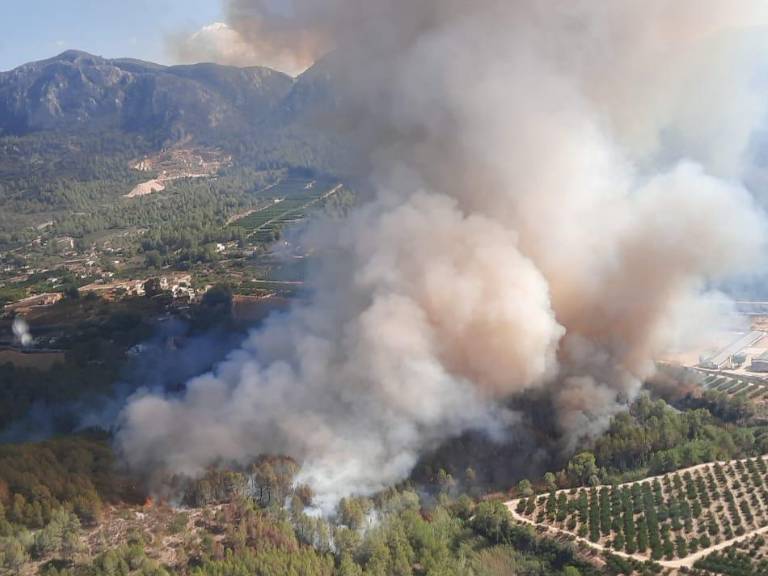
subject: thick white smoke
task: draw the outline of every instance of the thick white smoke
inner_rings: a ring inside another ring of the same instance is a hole
[[[739,181],[751,133],[764,118],[753,75],[763,56],[745,28],[766,22],[765,2],[724,0],[537,1],[533,0],[295,0],[291,13],[273,14],[258,0],[230,1],[231,26],[241,37],[281,54],[295,45],[297,61],[336,48],[326,61],[342,99],[341,114],[354,120],[356,145],[367,161],[378,198],[355,212],[342,228],[319,225],[310,233],[326,257],[316,279],[314,301],[270,322],[214,372],[191,381],[183,398],[138,397],[126,408],[119,443],[130,464],[194,475],[214,461],[246,462],[260,453],[282,452],[302,460],[304,474],[327,504],[350,492],[368,493],[407,476],[422,451],[471,428],[500,433],[514,418],[499,402],[532,386],[549,390],[568,439],[594,433],[632,396],[652,370],[654,356],[676,342],[682,310],[694,309],[707,281],[748,271],[765,245],[766,221]]]

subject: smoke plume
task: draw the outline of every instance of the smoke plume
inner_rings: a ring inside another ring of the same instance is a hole
[[[12,330],[14,337],[14,343],[18,344],[24,347],[30,346],[34,341],[30,331],[30,327],[23,317],[18,316],[14,318],[12,325]]]
[[[184,64],[192,64],[202,62],[213,62],[224,65],[247,67],[259,65],[266,66],[294,75],[304,71],[307,67],[303,58],[297,58],[293,51],[283,50],[275,52],[249,42],[234,29],[224,22],[214,22],[199,29],[190,34],[175,34],[169,37],[167,43],[170,54],[174,61]]]
[[[260,53],[287,54],[307,65],[331,51],[317,66],[328,72],[339,95],[339,113],[377,197],[354,212],[342,227],[318,223],[307,233],[322,255],[312,301],[270,321],[211,373],[192,379],[182,397],[139,396],[125,410],[118,443],[131,465],[195,475],[212,462],[246,462],[261,453],[287,453],[303,462],[303,474],[327,504],[350,492],[367,493],[406,477],[421,453],[466,430],[479,429],[500,436],[518,417],[503,407],[505,399],[534,388],[550,394],[563,436],[572,440],[600,431],[610,416],[631,400],[653,369],[653,358],[683,334],[684,311],[705,307],[707,283],[750,271],[765,244],[766,221],[740,179],[749,163],[750,136],[764,117],[756,74],[762,55],[749,28],[766,23],[766,4],[748,0],[630,0],[625,2],[504,0],[294,0],[289,11],[274,12],[265,0],[230,0],[228,25]]]

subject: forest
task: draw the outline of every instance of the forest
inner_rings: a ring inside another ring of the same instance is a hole
[[[203,478],[186,488],[191,506],[176,512],[163,503],[139,505],[141,493],[128,477],[118,474],[106,437],[83,436],[4,448],[0,453],[0,562],[10,574],[35,564],[43,575],[161,575],[173,573],[197,575],[438,575],[495,575],[514,567],[526,574],[578,576],[598,573],[568,546],[535,536],[535,532],[512,522],[506,508],[498,501],[478,502],[442,491],[427,500],[408,484],[384,491],[372,498],[344,498],[333,515],[323,518],[311,513],[312,495],[308,488],[292,484],[298,466],[284,459],[263,459],[246,474],[212,470]],[[243,480],[249,476],[254,479],[253,498],[243,491]],[[125,532],[116,537],[109,529],[123,522]],[[278,504],[285,495],[288,505]]]
[[[452,469],[449,462],[425,483],[407,482],[369,497],[345,497],[331,514],[317,515],[311,488],[296,481],[301,465],[286,457],[264,456],[245,468],[213,468],[196,480],[173,476],[149,484],[120,467],[107,433],[89,433],[24,444],[0,446],[0,564],[9,574],[37,569],[40,574],[73,576],[190,574],[203,575],[481,575],[495,576],[512,573],[570,576],[631,571],[651,576],[663,570],[656,562],[680,558],[768,525],[768,469],[762,457],[764,429],[757,427],[741,430],[702,409],[679,413],[661,400],[642,395],[628,413],[615,416],[608,432],[576,454],[562,470],[530,480],[522,479],[515,490],[515,511],[538,524],[546,524],[632,557],[605,554],[599,560],[572,542],[552,539],[514,520],[500,496],[484,498],[488,491],[473,474]],[[617,477],[639,476],[673,465],[675,471],[649,482],[617,483]],[[700,561],[698,570],[724,563],[723,556],[713,556]],[[699,461],[741,459],[687,469]],[[659,460],[654,453],[676,455]]]

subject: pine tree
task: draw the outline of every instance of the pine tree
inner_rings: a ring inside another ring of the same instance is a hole
[[[349,553],[344,553],[341,557],[339,565],[338,572],[339,576],[362,576],[363,574],[362,568],[356,564]]]

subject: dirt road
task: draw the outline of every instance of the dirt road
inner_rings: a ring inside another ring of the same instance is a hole
[[[634,559],[643,562],[648,561],[649,557],[637,554],[630,554],[620,551],[611,549],[598,543],[593,542],[586,538],[580,537],[574,533],[567,530],[554,527],[541,523],[537,523],[517,513],[516,508],[519,499],[504,502],[514,519],[520,522],[539,528],[544,528],[548,532],[554,534],[567,535],[577,542],[583,543],[594,549],[601,551],[608,551],[617,556]],[[661,565],[668,568],[692,567],[695,561],[711,553],[725,548],[737,542],[768,531],[768,525],[744,534],[697,551],[681,559],[656,561]]]

